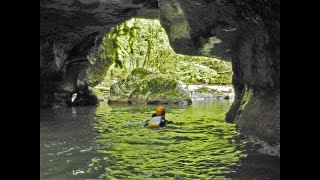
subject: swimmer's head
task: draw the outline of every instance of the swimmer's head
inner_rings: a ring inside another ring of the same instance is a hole
[[[165,108],[162,106],[158,106],[156,110],[156,115],[159,116],[165,115]]]

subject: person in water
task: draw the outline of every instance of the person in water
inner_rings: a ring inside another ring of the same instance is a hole
[[[165,117],[165,108],[162,106],[158,106],[156,109],[156,113],[153,113],[152,115],[152,119],[145,124],[145,126],[150,127],[148,128],[157,127],[162,127],[168,124],[173,124],[173,122],[171,121],[166,120]]]

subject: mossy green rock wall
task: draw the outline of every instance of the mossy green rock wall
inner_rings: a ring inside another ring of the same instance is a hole
[[[129,76],[125,79],[111,85],[110,92],[110,96],[108,99],[109,104],[118,103],[136,103],[159,104],[163,104],[186,103],[191,103],[191,99],[190,92],[186,89],[183,88],[179,82],[173,79],[168,76],[151,72],[141,68],[136,68],[138,69],[133,70]]]

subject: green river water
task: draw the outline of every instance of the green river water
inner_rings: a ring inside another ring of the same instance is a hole
[[[41,109],[40,114],[40,179],[47,179],[224,179],[236,177],[240,175],[249,178],[261,177],[260,169],[265,170],[262,177],[269,179],[277,178],[279,173],[277,170],[279,162],[278,158],[260,155],[255,155],[249,164],[241,160],[249,157],[243,141],[239,140],[239,134],[234,125],[224,122],[225,115],[231,105],[231,101],[221,100],[222,101],[194,101],[192,105],[166,105],[166,119],[175,122],[162,128],[150,129],[144,127],[145,122],[151,118],[151,114],[155,112],[156,105],[109,105],[102,101],[99,106],[78,107],[53,109]],[[262,162],[262,168],[255,170],[256,165]],[[275,167],[274,171],[268,166]],[[263,162],[268,162],[264,167]],[[245,170],[240,170],[243,165]]]

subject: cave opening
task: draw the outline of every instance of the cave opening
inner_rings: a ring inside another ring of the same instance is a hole
[[[233,98],[232,77],[232,66],[231,62],[220,59],[216,57],[192,56],[180,54],[176,53],[170,45],[166,32],[157,19],[132,18],[110,29],[104,37],[99,49],[99,57],[102,61],[106,61],[105,68],[102,81],[94,87],[95,93],[99,96],[99,99],[107,99],[103,96],[109,95],[108,92],[111,88],[111,95],[114,94],[122,96],[124,92],[115,92],[114,87],[112,90],[112,85],[120,81],[127,81],[129,76],[135,73],[140,73],[141,76],[147,76],[150,74],[164,75],[179,82],[185,88],[191,91],[192,98],[200,98],[194,94],[202,92],[201,98],[230,99],[231,95]],[[205,54],[213,48],[215,43],[220,43],[213,40],[204,46],[201,54]],[[139,83],[138,78],[133,80],[132,84]],[[156,102],[152,101],[151,104]]]
[[[40,178],[71,179],[77,178],[94,179],[114,178],[119,179],[159,178],[224,179],[228,178],[243,179],[278,179],[280,174],[280,95],[280,2],[250,1],[162,0],[80,1],[57,1],[40,1],[40,106],[54,107],[50,109],[40,109]],[[167,100],[176,100],[171,95],[175,95],[178,99],[185,98],[185,90],[195,85],[199,87],[197,94],[208,94],[208,87],[230,85],[232,89],[223,89],[226,93],[235,94],[234,100],[228,102],[229,96],[215,95],[222,101],[193,101],[191,105],[169,104]],[[167,119],[175,123],[162,128],[152,130],[145,128],[145,122],[151,118],[157,106],[155,103],[165,104]],[[154,19],[127,19],[133,17],[158,18],[166,31],[157,30],[158,24]],[[166,39],[166,33],[170,38],[170,43],[164,44],[159,43],[161,38]],[[134,104],[133,99],[145,100],[146,104]],[[99,106],[86,106],[96,105],[98,101],[105,101],[104,96],[108,102],[101,102]],[[110,100],[121,105],[110,105]],[[263,141],[272,142],[272,147]],[[182,89],[176,82],[182,82]],[[114,99],[108,99],[112,93]],[[71,108],[64,105],[76,106]],[[248,142],[254,142],[252,146]]]

